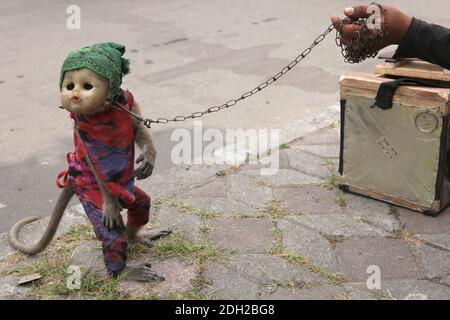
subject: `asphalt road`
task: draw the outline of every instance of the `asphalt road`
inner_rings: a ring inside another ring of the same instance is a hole
[[[0,111],[0,233],[6,232],[17,219],[32,214],[49,214],[59,192],[54,181],[58,172],[66,167],[66,153],[72,150],[71,123],[66,112],[57,108],[59,101],[58,79],[61,64],[68,51],[98,42],[113,41],[125,44],[127,48],[126,56],[131,60],[132,73],[124,78],[124,87],[131,90],[149,117],[163,117],[189,113],[222,103],[250,89],[277,72],[302,51],[329,25],[329,16],[340,13],[344,7],[359,3],[359,1],[343,1],[257,0],[253,1],[229,0],[73,1],[14,1],[0,0],[0,94],[2,98]],[[322,112],[339,101],[338,86],[339,75],[347,71],[370,72],[376,61],[368,61],[358,65],[345,65],[331,34],[309,57],[272,87],[231,109],[204,118],[203,127],[223,130],[227,128],[289,128],[291,134],[302,132],[301,123],[295,121]],[[432,22],[450,26],[450,2],[441,0],[424,1],[390,1],[410,14]],[[169,157],[171,149],[170,134],[177,126],[192,129],[192,121],[170,125],[156,125],[153,129],[159,153],[156,172],[165,170],[172,165]],[[81,29],[71,30],[66,27],[67,7],[75,3],[81,8]]]

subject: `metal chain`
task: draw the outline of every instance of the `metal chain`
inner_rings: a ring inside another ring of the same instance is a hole
[[[385,9],[380,5],[376,3],[371,3],[379,6],[384,12],[384,25],[381,31],[377,33],[374,37],[366,23],[366,19],[360,19],[356,21],[346,18],[339,21],[337,28],[332,24],[321,34],[314,40],[312,44],[286,66],[279,72],[253,89],[244,93],[236,99],[232,99],[221,105],[212,106],[203,111],[195,112],[189,115],[183,116],[182,115],[171,118],[160,118],[154,119],[148,118],[144,118],[128,110],[117,102],[115,102],[115,107],[118,107],[143,123],[149,129],[153,123],[160,124],[165,124],[171,122],[179,122],[202,117],[207,114],[218,112],[231,107],[243,100],[250,97],[266,88],[288,72],[293,68],[301,61],[308,56],[315,47],[324,40],[329,33],[336,29],[336,44],[340,47],[346,63],[355,63],[360,62],[370,57],[375,57],[382,45],[387,33],[387,14]],[[347,44],[341,43],[341,31],[344,24],[352,24],[362,27],[356,32],[356,36]]]
[[[361,62],[366,59],[375,57],[383,46],[385,38],[388,36],[388,32],[387,10],[379,4],[373,2],[369,5],[377,5],[384,14],[383,24],[380,31],[374,34],[367,24],[367,19],[363,18],[353,21],[349,18],[338,21],[335,43],[341,48],[341,52],[346,63],[350,63],[352,64]],[[347,43],[341,42],[341,30],[345,24],[352,24],[358,27],[358,30],[355,32],[356,36]]]
[[[293,68],[308,55],[310,54],[314,47],[324,40],[328,34],[332,32],[335,29],[332,23],[326,30],[314,40],[312,44],[299,55],[279,72],[253,89],[244,93],[239,97],[235,99],[232,99],[223,104],[210,107],[204,111],[196,112],[186,116],[177,116],[173,118],[158,118],[156,119],[144,118],[124,108],[123,106],[116,102],[115,105],[119,107],[143,123],[146,127],[150,128],[153,123],[160,124],[165,124],[171,122],[179,122],[202,117],[207,114],[218,112],[224,109],[226,109],[235,105],[239,102],[261,91],[266,88],[288,72]]]

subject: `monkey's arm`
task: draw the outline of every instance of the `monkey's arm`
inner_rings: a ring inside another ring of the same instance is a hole
[[[105,226],[110,230],[114,229],[114,228],[122,225],[122,222],[120,213],[122,208],[117,198],[111,195],[104,184],[104,183],[100,178],[94,166],[88,156],[86,154],[85,159],[88,165],[93,173],[101,191],[103,200],[103,212],[102,221]]]
[[[135,176],[139,180],[149,177],[152,173],[155,163],[156,155],[156,151],[153,140],[150,130],[145,127],[141,122],[133,118],[133,125],[135,132],[135,141],[138,146],[141,150],[142,154],[137,158],[136,163],[142,162],[141,166],[135,170]],[[142,116],[141,110],[138,104],[135,101],[132,108],[132,112]]]

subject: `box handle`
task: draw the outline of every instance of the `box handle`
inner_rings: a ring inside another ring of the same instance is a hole
[[[392,108],[392,104],[395,93],[399,86],[404,85],[422,85],[430,87],[450,88],[450,85],[442,84],[437,84],[431,81],[421,79],[411,78],[401,78],[395,80],[381,83],[376,96],[375,103],[372,108],[376,106],[384,110]]]

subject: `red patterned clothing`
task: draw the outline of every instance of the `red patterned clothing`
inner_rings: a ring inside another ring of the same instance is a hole
[[[133,193],[134,181],[133,177],[134,169],[134,132],[132,119],[126,112],[111,108],[104,112],[92,115],[71,114],[82,141],[78,141],[78,136],[74,134],[75,153],[68,153],[69,175],[73,180],[73,184],[81,187],[87,191],[87,197],[101,209],[101,199],[95,191],[99,189],[94,175],[87,164],[82,159],[87,151],[91,161],[99,176],[112,196],[118,198],[127,204],[133,203],[135,199]],[[132,94],[128,91],[123,91],[123,105],[131,111],[134,101]],[[91,189],[92,196],[88,197]]]

